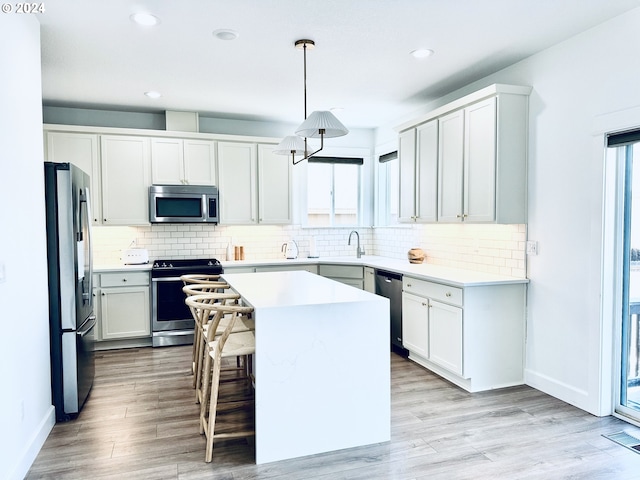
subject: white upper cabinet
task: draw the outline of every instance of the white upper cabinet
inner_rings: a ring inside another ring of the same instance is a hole
[[[438,168],[438,122],[435,120],[419,126],[416,130],[417,137],[416,172],[417,183],[416,186],[416,211],[417,221],[424,222],[435,222],[437,218]]]
[[[149,224],[148,202],[148,189],[151,179],[150,170],[149,137],[102,135],[101,140],[101,168],[103,195],[103,225],[144,225]]]
[[[219,207],[221,224],[232,225],[271,224],[291,224],[293,215],[292,196],[293,170],[289,156],[274,155],[275,144],[260,143],[260,137],[237,137],[238,141],[228,141],[229,135],[219,138],[210,134],[190,134],[178,139],[174,133],[134,130],[95,127],[44,125],[44,140],[47,161],[74,163],[91,176],[93,223],[101,225],[149,225],[148,190],[150,185],[203,185],[218,186],[220,197]]]
[[[398,154],[399,160],[399,222],[413,222],[416,218],[416,196],[415,192],[416,184],[416,129],[411,129],[400,133],[399,138]]]
[[[292,214],[291,193],[292,169],[288,156],[277,155],[273,153],[274,145],[246,143],[218,142],[218,168],[221,211],[220,224],[284,224],[291,223]]]
[[[220,223],[228,225],[257,223],[257,145],[249,143],[218,142],[218,162],[220,209]]]
[[[46,132],[45,136],[47,152],[47,160],[54,162],[66,162],[71,163],[78,167],[90,176],[91,184],[91,190],[90,194],[92,215],[94,224],[101,224],[102,218],[99,152],[99,138],[97,134],[66,132]]]
[[[438,121],[434,120],[401,133],[399,139],[399,172],[400,177],[399,200],[399,222],[435,222],[437,218],[437,197],[438,139]]]
[[[412,217],[408,208],[401,214],[401,221],[435,221],[432,209],[437,205],[437,222],[507,223],[526,223],[526,189],[528,98],[531,88],[496,84],[450,103],[414,121],[398,127],[400,134],[401,170],[410,171],[410,156],[402,158],[403,142],[408,145],[413,134],[415,138],[416,181],[412,191],[410,182],[402,180],[401,172],[400,193],[401,206],[414,194],[415,210]],[[434,131],[433,122],[437,122],[437,140],[433,138]],[[437,167],[433,165],[433,153],[437,149]],[[434,171],[437,178],[437,187],[433,185]]]
[[[496,165],[496,107],[497,99],[494,97],[465,108],[464,179],[464,196],[463,217],[465,221],[480,222],[491,222],[495,220],[496,214],[496,185],[495,181]]]
[[[258,144],[258,206],[259,212],[258,221],[262,224],[287,224],[292,222],[291,192],[292,186],[292,164],[288,155],[278,155],[273,153],[275,145]]]
[[[495,203],[496,191],[495,177],[496,163],[496,98],[494,97],[440,118],[440,154],[439,158],[440,184],[439,220],[443,222],[494,222],[496,213]]]
[[[439,118],[439,186],[438,219],[443,222],[463,221],[463,183],[464,153],[464,111],[460,110]]]
[[[162,185],[216,185],[216,153],[214,141],[170,138],[151,138],[151,161],[152,183]]]

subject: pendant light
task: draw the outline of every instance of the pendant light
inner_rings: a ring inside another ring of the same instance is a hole
[[[304,73],[304,113],[305,119],[303,123],[297,128],[295,136],[287,136],[280,142],[274,151],[275,154],[291,155],[293,164],[297,164],[322,150],[324,145],[324,138],[332,138],[346,135],[349,131],[330,111],[314,111],[307,118],[307,79],[306,56],[307,49],[313,49],[315,46],[315,41],[307,39],[301,39],[294,43],[295,48],[303,49]],[[307,138],[320,138],[320,148],[311,153],[309,151]],[[302,158],[296,161],[295,157],[302,155]]]

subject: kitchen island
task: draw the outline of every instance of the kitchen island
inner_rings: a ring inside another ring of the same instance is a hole
[[[242,296],[244,302],[255,309],[256,337],[255,371],[256,381],[256,463],[263,463],[381,442],[390,441],[390,356],[389,303],[388,299],[303,271],[223,274],[223,278]]]

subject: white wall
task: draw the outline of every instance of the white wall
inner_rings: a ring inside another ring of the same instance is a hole
[[[0,398],[0,478],[23,478],[51,429],[55,420],[51,403],[48,318],[48,298],[44,208],[40,44],[39,24],[33,15],[4,15],[0,16],[0,106],[0,264],[4,265],[5,281],[0,284],[0,318],[4,331],[0,338],[0,380],[2,387]]]
[[[601,317],[602,208],[604,163],[603,133],[595,130],[600,116],[640,105],[640,65],[637,60],[637,47],[640,43],[640,8],[629,12],[472,85],[459,94],[496,82],[532,85],[533,91],[530,99],[529,196],[528,238],[539,241],[539,255],[527,258],[529,279],[526,372],[526,383],[597,415],[611,414],[611,345],[609,340],[612,323],[610,316]],[[629,127],[640,127],[639,117],[629,121]]]

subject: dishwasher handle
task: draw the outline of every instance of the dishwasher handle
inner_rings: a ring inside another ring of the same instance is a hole
[[[390,283],[394,280],[401,281],[402,281],[402,274],[397,273],[384,270],[376,269],[376,275],[382,277],[384,277],[384,281]]]

